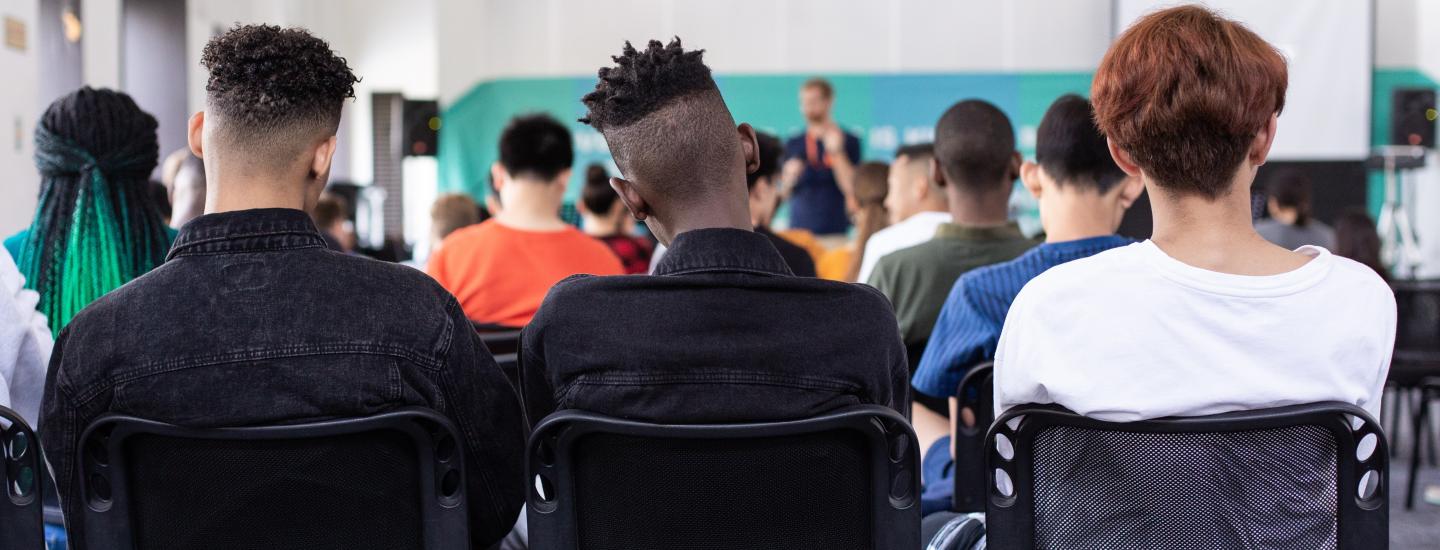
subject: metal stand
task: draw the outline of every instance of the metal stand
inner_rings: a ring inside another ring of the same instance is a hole
[[[1423,260],[1419,241],[1405,204],[1406,182],[1403,177],[1403,171],[1423,167],[1425,160],[1425,148],[1409,146],[1381,146],[1375,148],[1369,163],[1373,167],[1382,168],[1385,180],[1384,200],[1377,223],[1377,230],[1382,246],[1382,261],[1392,267],[1397,277],[1413,278]]]

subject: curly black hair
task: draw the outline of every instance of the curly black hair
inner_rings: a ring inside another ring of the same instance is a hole
[[[581,99],[590,111],[580,121],[603,132],[608,127],[622,127],[641,119],[676,99],[693,93],[718,90],[709,68],[702,61],[704,50],[684,51],[679,37],[674,37],[667,46],[656,40],[650,40],[645,51],[638,51],[627,40],[620,56],[611,56],[617,66],[599,68],[596,89]]]
[[[227,32],[210,40],[203,50],[201,64],[211,72],[206,88],[209,108],[223,116],[229,129],[243,131],[255,137],[303,123],[326,128],[333,133],[338,126],[343,100],[354,97],[354,84],[359,81],[344,59],[333,52],[328,43],[301,28],[283,28],[271,25],[238,25]]]

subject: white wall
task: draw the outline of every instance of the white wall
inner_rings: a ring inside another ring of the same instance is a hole
[[[5,75],[5,83],[0,86],[0,240],[29,225],[36,204],[39,179],[34,167],[32,132],[40,113],[37,96],[39,79],[38,62],[37,18],[39,5],[37,0],[0,0],[0,17],[12,17],[24,23],[27,31],[27,43],[25,51],[18,51],[0,44],[0,75]]]
[[[121,89],[122,85],[120,56],[122,51],[121,39],[122,25],[122,13],[121,0],[80,0],[83,35],[82,41],[83,71],[85,83],[91,87]]]

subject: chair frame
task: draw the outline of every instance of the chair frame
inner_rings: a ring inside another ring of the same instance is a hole
[[[957,418],[951,419],[955,427],[951,435],[954,451],[952,510],[961,513],[984,512],[986,508],[986,480],[985,439],[994,416],[993,401],[993,362],[984,362],[971,367],[957,387],[956,398],[958,403],[957,412],[968,406],[975,411],[976,422],[974,426],[964,426]],[[969,388],[977,388],[972,399]]]
[[[0,538],[0,548],[44,548],[44,535],[42,501],[42,488],[45,472],[41,445],[35,432],[21,416],[10,408],[0,406],[0,417],[10,423],[10,427],[0,431],[0,459],[0,502]],[[12,489],[12,474],[23,467],[29,467],[34,477],[30,492],[26,495],[17,495]],[[17,461],[10,454],[10,443],[14,437],[26,437],[27,446],[25,454]]]
[[[890,408],[873,405],[849,407],[813,418],[769,423],[689,425],[653,424],[631,421],[575,410],[560,411],[547,416],[533,431],[526,453],[526,479],[534,482],[527,492],[528,527],[531,547],[540,550],[579,549],[578,519],[574,507],[575,494],[572,464],[577,456],[576,441],[583,436],[596,433],[659,438],[718,440],[789,436],[848,429],[861,433],[869,443],[872,476],[868,481],[875,499],[871,504],[875,550],[911,550],[921,547],[919,494],[920,470],[918,443],[908,420]],[[543,477],[556,494],[549,500],[542,500],[535,487]]]
[[[1383,428],[1365,410],[1352,404],[1336,402],[1322,402],[1195,417],[1175,417],[1120,423],[1092,419],[1054,405],[1023,405],[1006,411],[993,424],[986,439],[988,468],[987,536],[990,547],[1000,550],[1034,549],[1033,470],[1033,439],[1045,429],[1056,426],[1141,433],[1215,433],[1273,429],[1304,425],[1321,427],[1331,433],[1337,444],[1337,550],[1383,550],[1388,547],[1388,509],[1389,455]],[[1359,481],[1363,473],[1372,470],[1379,474],[1374,493],[1367,500],[1358,497]],[[1356,448],[1360,439],[1369,434],[1376,434],[1376,446],[1365,461],[1357,461]],[[1011,480],[1013,489],[1010,497],[999,493],[996,484],[996,469],[1005,471]],[[1013,446],[1013,460],[1005,460],[996,449],[996,435],[1005,435]]]
[[[334,419],[301,424],[228,428],[190,428],[123,415],[107,414],[95,420],[85,429],[76,455],[81,471],[78,494],[83,496],[85,547],[98,550],[131,550],[135,548],[133,528],[129,514],[131,488],[129,484],[124,443],[135,435],[152,435],[187,439],[245,441],[308,439],[388,430],[402,433],[412,439],[418,458],[424,547],[428,550],[467,550],[470,546],[464,458],[464,438],[449,419],[432,410],[416,407],[407,407],[365,417]],[[100,499],[90,486],[93,479],[102,479],[109,483],[111,495],[108,500]],[[459,475],[458,490],[452,495],[443,495],[441,487],[444,479],[453,474]],[[446,459],[438,450],[448,436],[453,448]],[[106,463],[97,461],[98,449],[104,449]]]

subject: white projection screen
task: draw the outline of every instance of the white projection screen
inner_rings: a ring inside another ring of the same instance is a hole
[[[1285,108],[1278,122],[1279,127],[1270,158],[1279,161],[1318,161],[1361,160],[1369,155],[1373,59],[1373,0],[1201,0],[1200,3],[1244,24],[1280,50],[1288,60],[1289,82]],[[1115,0],[1116,36],[1140,17],[1158,9],[1183,3],[1172,0]]]

